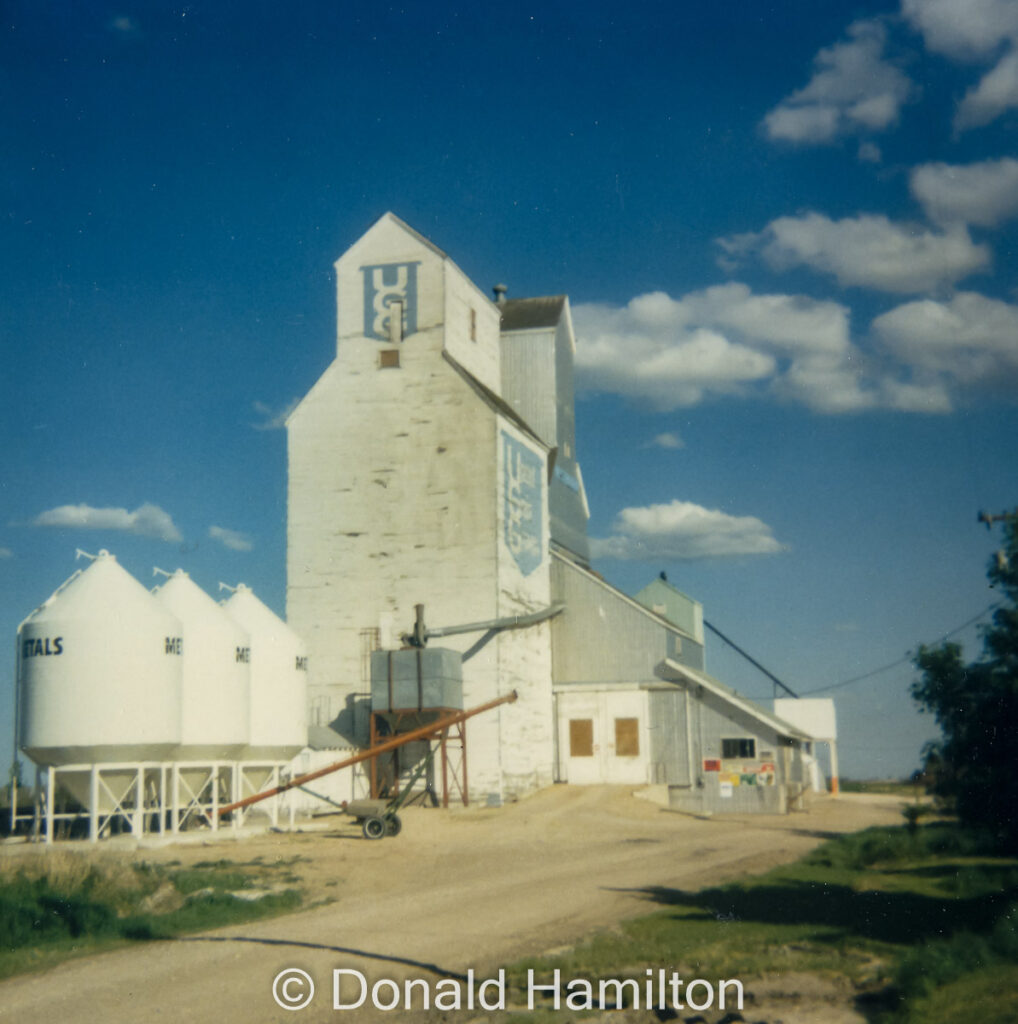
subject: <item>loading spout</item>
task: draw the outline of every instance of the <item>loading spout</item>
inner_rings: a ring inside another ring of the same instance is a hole
[[[566,606],[561,603],[555,603],[543,609],[530,613],[447,627],[425,628],[423,620],[423,605],[415,605],[417,615],[413,633],[403,635],[402,640],[410,646],[424,647],[429,639],[469,633],[507,630],[526,628],[548,620],[563,612]]]
[[[468,710],[453,713],[438,719],[434,722],[362,751],[355,755],[312,772],[297,776],[280,785],[219,808],[218,815],[244,808],[345,768],[374,758],[415,741],[427,739],[450,727],[503,704],[514,702],[519,698],[515,690],[508,694]]]

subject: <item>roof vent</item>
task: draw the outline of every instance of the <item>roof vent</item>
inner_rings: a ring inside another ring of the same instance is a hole
[[[496,284],[493,288],[496,304],[501,305],[506,302],[507,286],[503,284]]]

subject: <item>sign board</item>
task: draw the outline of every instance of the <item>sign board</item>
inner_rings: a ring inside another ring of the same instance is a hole
[[[532,450],[507,432],[502,431],[504,489],[504,540],[524,577],[538,568],[543,559],[542,489],[543,485],[542,459]]]
[[[381,341],[388,341],[393,337],[390,327],[390,318],[395,308],[401,312],[402,322],[398,337],[402,338],[416,332],[418,306],[417,273],[419,262],[407,262],[370,265],[361,267],[364,286],[364,336]]]

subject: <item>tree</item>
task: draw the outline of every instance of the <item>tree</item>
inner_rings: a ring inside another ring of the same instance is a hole
[[[1018,850],[1018,511],[1004,518],[1004,549],[992,559],[987,576],[1004,597],[983,634],[983,651],[979,660],[965,665],[960,645],[949,642],[936,647],[920,646],[914,661],[923,677],[912,684],[911,694],[923,710],[934,714],[943,738],[928,748],[927,763],[934,778],[933,791],[951,801],[960,819],[967,824],[990,829],[1004,845]]]

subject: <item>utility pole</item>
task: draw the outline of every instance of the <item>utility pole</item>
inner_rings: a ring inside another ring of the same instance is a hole
[[[994,522],[1005,522],[1018,521],[1018,507],[1013,511],[996,514],[979,511],[977,515],[977,522],[985,524],[988,531],[992,529]],[[1005,550],[1001,549],[995,552],[996,566],[999,572],[1005,572],[1009,567],[1008,557]]]
[[[985,524],[989,532],[994,522],[1003,522],[1018,518],[1018,507],[1014,511],[997,514],[990,513],[980,510],[977,515],[977,522]]]

